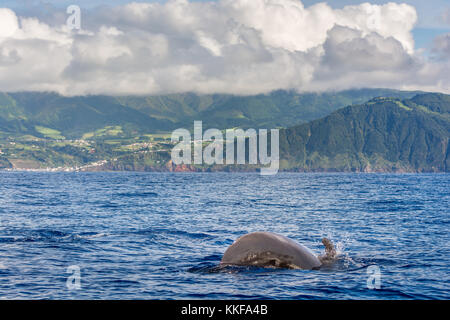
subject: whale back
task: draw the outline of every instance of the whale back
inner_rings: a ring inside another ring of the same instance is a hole
[[[319,260],[307,247],[303,246],[284,236],[269,232],[254,232],[243,236],[237,239],[225,252],[221,261],[222,265],[239,265],[246,266],[250,265],[262,267],[274,267],[298,269],[311,269],[319,267],[321,264]]]

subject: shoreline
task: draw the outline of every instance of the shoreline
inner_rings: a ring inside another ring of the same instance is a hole
[[[225,173],[229,174],[240,173],[255,173],[259,174],[259,169],[250,170],[207,170],[209,169],[201,170],[170,170],[166,169],[136,170],[119,170],[103,169],[97,170],[87,169],[66,169],[52,168],[38,169],[16,168],[2,168],[0,172],[24,172],[47,173],[93,173],[97,172],[102,173],[122,173],[126,172],[133,173],[173,173],[177,174],[190,173]],[[280,169],[277,173],[303,173],[312,174],[316,173],[318,174],[322,173],[349,174],[448,174],[450,171],[432,170],[427,171],[425,170],[377,170],[363,171],[359,170],[355,171],[347,170],[341,170],[321,169],[315,170],[293,169]]]

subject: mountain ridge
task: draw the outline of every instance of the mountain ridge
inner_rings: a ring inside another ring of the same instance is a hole
[[[450,172],[450,95],[434,93],[420,93],[408,98],[394,97],[376,97],[362,103],[340,108],[323,117],[280,130],[280,171],[385,172]],[[38,169],[47,168],[59,170],[104,171],[253,171],[258,170],[258,166],[190,165],[175,166],[170,160],[172,145],[169,134],[139,134],[136,120],[131,115],[142,118],[143,123],[149,123],[139,110],[130,111],[120,105],[111,106],[121,117],[123,110],[127,111],[127,117],[120,119],[134,121],[129,129],[122,123],[103,122],[104,127],[91,132],[81,131],[82,138],[67,139],[64,132],[45,126],[52,123],[51,114],[43,124],[36,121],[37,117],[31,120],[27,105],[18,99],[9,100],[9,95],[0,99],[10,104],[0,119],[0,131],[21,132],[19,136],[0,135],[0,167],[12,169]],[[105,107],[92,107],[89,103],[109,101],[108,97],[92,97],[80,101],[86,104],[85,108],[101,117]],[[185,112],[202,112],[211,108],[211,101],[202,105],[197,100],[194,107]],[[33,112],[41,117],[48,106],[43,105]],[[72,110],[77,105],[68,104],[61,110]],[[81,120],[69,119],[76,126]],[[130,136],[134,129],[138,131],[136,136]],[[228,97],[222,97],[222,103]],[[65,123],[59,117],[59,123]],[[188,98],[195,100],[195,95]],[[33,135],[36,130],[39,136]]]
[[[410,172],[421,171],[449,171],[450,165],[449,145],[450,127],[448,112],[450,105],[449,95],[423,94],[404,100],[388,98],[381,98],[373,99],[362,105],[348,106],[338,110],[326,117],[280,131],[280,153],[286,169],[301,169],[309,171],[323,170],[340,171],[406,171]],[[446,103],[436,106],[436,100],[431,100],[439,97]],[[423,102],[434,108],[441,111],[437,112],[423,106]],[[422,102],[419,106],[416,102]]]
[[[417,92],[400,91],[385,89],[360,89],[332,93],[305,93],[301,94],[291,91],[276,91],[269,94],[252,96],[214,95],[197,95],[192,93],[176,94],[161,96],[126,96],[122,97],[106,96],[84,96],[66,97],[53,93],[22,92],[12,93],[0,93],[0,119],[2,123],[0,130],[10,134],[28,134],[42,136],[34,128],[38,126],[60,131],[62,136],[69,138],[79,138],[86,134],[110,126],[122,126],[123,135],[129,136],[146,133],[169,132],[181,127],[191,128],[194,120],[200,120],[208,127],[222,129],[237,127],[248,128],[285,128],[322,117],[343,106],[363,102],[381,95],[386,95],[404,98],[413,97]]]

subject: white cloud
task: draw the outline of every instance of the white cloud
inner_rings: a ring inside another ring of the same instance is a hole
[[[18,20],[15,14],[12,10],[4,8],[0,8],[0,41],[3,39],[11,36],[19,29]]]
[[[10,9],[0,9],[0,91],[33,90],[52,90],[67,95],[90,94],[150,94],[176,92],[254,94],[279,89],[295,89],[300,91],[345,89],[356,87],[385,87],[450,91],[449,62],[443,58],[430,63],[414,51],[414,43],[411,32],[417,19],[416,10],[410,5],[390,3],[383,5],[362,4],[335,10],[323,2],[307,8],[298,0],[222,0],[218,2],[189,2],[185,0],[173,0],[166,3],[137,3],[82,12],[82,32],[73,32],[56,21],[16,16]],[[60,14],[48,14],[49,18],[57,16],[60,22]]]

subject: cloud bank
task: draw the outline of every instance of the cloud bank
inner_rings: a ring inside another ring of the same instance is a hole
[[[104,94],[122,95],[129,94],[156,94],[182,92],[248,94],[264,93],[279,89],[292,89],[300,91],[320,91],[367,87],[383,87],[450,92],[450,63],[447,39],[436,39],[439,59],[425,59],[420,52],[414,52],[414,42],[411,32],[417,20],[416,10],[411,5],[391,3],[380,5],[363,4],[334,10],[324,2],[306,8],[300,0],[221,0],[217,2],[189,2],[185,0],[172,0],[165,3],[132,3],[122,6],[102,7],[89,11],[82,11],[81,30],[71,30],[61,19],[61,13],[49,14],[45,18],[21,17],[8,8],[0,9],[0,91],[55,91],[65,95]]]

